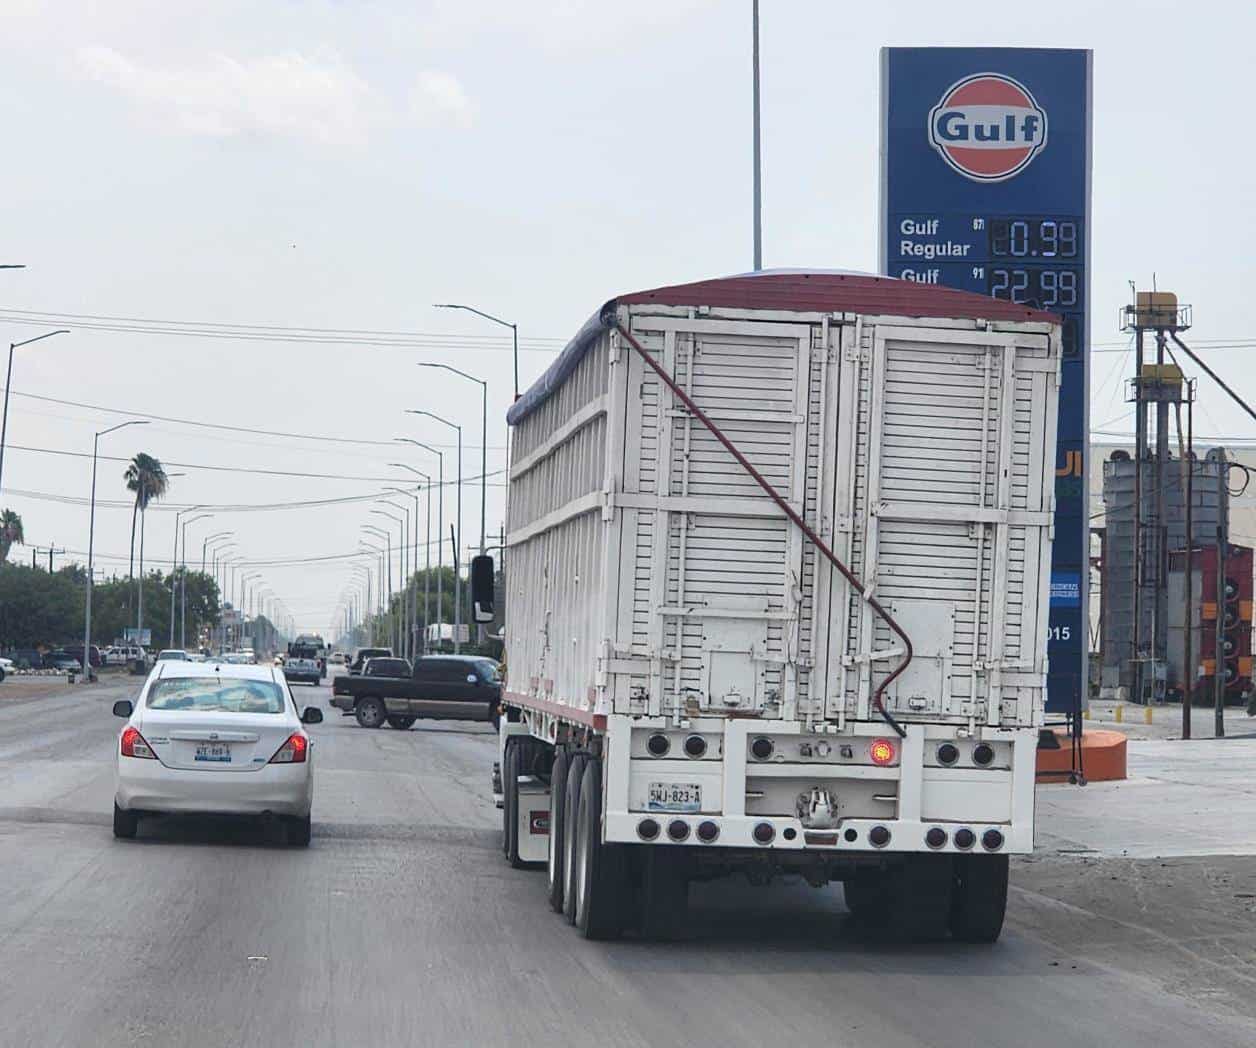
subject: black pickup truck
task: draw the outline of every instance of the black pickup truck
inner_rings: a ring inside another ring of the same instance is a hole
[[[332,705],[355,717],[362,727],[377,728],[386,723],[399,730],[409,729],[419,718],[488,721],[497,727],[501,687],[498,663],[483,656],[438,655],[421,657],[411,666],[405,659],[384,657],[368,660],[358,676],[341,675],[334,678]]]

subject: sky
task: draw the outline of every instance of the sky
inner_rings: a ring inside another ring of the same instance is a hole
[[[502,526],[507,408],[513,396],[509,332],[471,315],[432,308],[435,302],[465,303],[518,324],[525,388],[594,309],[616,293],[750,269],[750,0],[508,2],[145,0],[0,0],[0,119],[6,147],[0,261],[28,268],[0,271],[0,338],[15,342],[61,326],[72,332],[16,351],[0,504],[22,514],[29,544],[68,550],[56,558],[86,561],[93,433],[142,413],[232,429],[157,420],[102,437],[95,542],[98,569],[125,574],[132,521],[121,472],[137,451],[160,457],[173,477],[168,498],[147,515],[145,562],[171,564],[176,509],[222,507],[188,527],[189,561],[199,562],[204,536],[229,530],[246,570],[281,599],[300,629],[327,631],[339,622],[363,525],[400,527],[371,511],[370,497],[411,477],[397,462],[436,476],[436,455],[395,441],[404,436],[441,449],[447,482],[456,479],[456,431],[413,410],[432,411],[463,428],[462,547],[479,545],[481,448],[486,443],[488,543]],[[1120,380],[1130,369],[1117,317],[1132,282],[1172,289],[1195,308],[1190,341],[1256,340],[1247,307],[1256,267],[1256,191],[1245,101],[1256,12],[1250,5],[1139,3],[898,3],[877,5],[762,0],[764,265],[876,270],[878,49],[886,45],[1070,46],[1095,49],[1092,310],[1092,423],[1113,433],[1131,428]],[[1202,378],[1196,432],[1251,440],[1251,419]],[[1240,348],[1209,350],[1208,360],[1245,396],[1256,396],[1256,373]],[[481,441],[481,387],[418,362],[446,362],[488,383],[488,440]],[[402,333],[405,337],[327,335],[328,330]],[[447,530],[457,506],[452,483],[443,502]]]

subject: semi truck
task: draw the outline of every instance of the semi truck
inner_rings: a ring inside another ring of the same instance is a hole
[[[688,899],[709,879],[739,872],[758,885],[791,873],[818,887],[840,882],[855,919],[899,937],[994,942],[1003,926],[1010,858],[1033,850],[1036,746],[1044,716],[1061,330],[1059,318],[1028,306],[910,281],[836,272],[772,271],[624,294],[603,304],[512,409],[505,562],[505,676],[495,789],[503,814],[503,849],[513,866],[546,865],[549,903],[589,938],[669,935],[682,925]],[[476,620],[491,615],[493,566],[476,560],[472,570]]]

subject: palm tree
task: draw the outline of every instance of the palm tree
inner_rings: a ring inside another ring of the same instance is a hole
[[[140,586],[137,609],[137,627],[142,627],[144,514],[151,501],[158,500],[167,493],[169,484],[168,478],[160,461],[145,453],[137,453],[130,462],[124,474],[127,488],[135,493],[131,538],[131,574],[134,579],[135,536],[136,514],[140,514]]]
[[[0,562],[5,561],[13,544],[24,544],[23,522],[19,514],[10,509],[6,509],[0,516]]]

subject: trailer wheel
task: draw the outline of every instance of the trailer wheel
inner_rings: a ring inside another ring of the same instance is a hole
[[[601,761],[594,758],[585,763],[573,828],[576,835],[576,882],[575,925],[585,938],[599,940],[619,938],[623,929],[623,901],[626,884],[624,846],[604,843],[600,840],[602,824]]]
[[[575,880],[575,868],[576,822],[579,809],[579,797],[587,755],[582,753],[570,754],[566,778],[563,814],[565,826],[562,843],[562,874],[563,912],[569,922],[574,922],[576,897]]]
[[[563,884],[563,858],[564,838],[568,829],[565,820],[565,808],[569,755],[567,749],[559,749],[551,770],[549,835],[548,842],[548,897],[551,908],[557,913],[562,913],[564,901]]]
[[[887,906],[887,894],[886,883],[882,872],[870,867],[858,867],[852,876],[843,882],[845,903],[847,907],[856,918],[862,920],[874,918],[876,914],[883,912]]]
[[[503,810],[503,842],[505,855],[513,868],[528,868],[531,864],[519,858],[518,815],[519,807],[518,778],[521,774],[532,773],[541,745],[531,738],[508,739],[504,756],[502,776]]]
[[[360,700],[355,707],[355,716],[360,726],[373,729],[381,727],[387,718],[386,710],[383,701],[371,695]]]
[[[957,857],[950,917],[950,928],[955,940],[971,943],[994,943],[999,937],[1005,916],[1009,875],[1009,861],[1006,855],[967,855]]]

